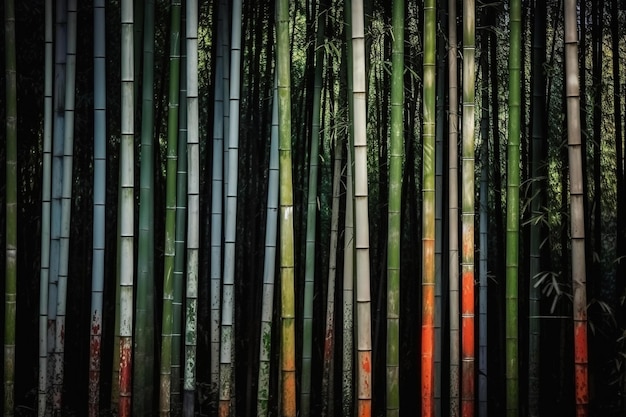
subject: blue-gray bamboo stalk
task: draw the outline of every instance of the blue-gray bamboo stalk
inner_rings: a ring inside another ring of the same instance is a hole
[[[95,417],[99,415],[100,401],[100,387],[102,332],[102,319],[105,259],[106,177],[106,146],[107,140],[106,131],[106,89],[105,6],[104,0],[94,0],[94,7],[94,152],[94,180],[93,203],[93,243],[92,276],[91,316],[90,337],[89,384],[89,417]]]
[[[43,417],[46,411],[47,397],[47,364],[48,360],[47,345],[48,332],[47,328],[48,296],[48,286],[50,271],[50,242],[51,190],[53,116],[53,76],[54,70],[53,53],[53,5],[52,0],[45,0],[45,41],[44,116],[42,178],[42,205],[41,238],[40,292],[39,297],[40,301],[39,314],[39,355],[37,416]]]
[[[238,188],[238,159],[240,94],[241,33],[242,15],[242,0],[234,0],[232,4],[232,17],[230,51],[230,69],[228,147],[228,160],[227,173],[228,182],[226,193],[225,233],[223,277],[220,346],[220,367],[219,400],[220,416],[228,416],[234,410],[231,403],[234,396],[234,324],[235,292],[234,288],[235,266],[236,221]]]
[[[263,279],[260,350],[259,359],[259,368],[257,396],[257,417],[264,417],[268,416],[268,407],[270,396],[270,380],[272,328],[272,320],[274,304],[274,289],[277,247],[278,211],[278,182],[279,178],[278,167],[278,104],[275,78],[272,106],[272,122],[270,144],[270,155],[268,181],[267,208],[266,215],[265,244]]]
[[[61,218],[59,256],[60,256],[58,278],[57,309],[55,332],[55,351],[53,397],[53,409],[56,413],[61,410],[64,373],[65,331],[65,319],[67,303],[67,286],[69,271],[70,228],[71,220],[72,190],[73,180],[72,176],[73,160],[74,125],[75,93],[77,18],[77,0],[68,0],[67,7],[67,35],[65,95],[62,186],[61,199]]]

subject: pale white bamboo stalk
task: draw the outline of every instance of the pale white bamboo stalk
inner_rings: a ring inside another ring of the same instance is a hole
[[[364,9],[362,0],[353,0],[351,30],[352,35],[353,71],[354,136],[354,187],[356,276],[357,328],[357,412],[359,416],[371,415],[372,386],[371,359],[372,344],[371,339],[371,309],[369,235],[368,196],[366,109],[367,100],[366,93],[366,63],[364,29]]]
[[[48,290],[48,304],[47,345],[48,354],[47,371],[48,400],[52,406],[52,387],[54,383],[55,357],[55,345],[57,306],[57,300],[60,260],[61,207],[63,165],[63,147],[65,123],[65,95],[67,32],[67,0],[57,0],[55,8],[56,21],[55,26],[55,67],[54,106],[54,117],[52,153],[51,213],[50,246],[50,270]]]
[[[346,141],[347,151],[346,184],[346,193],[344,235],[344,256],[343,279],[343,322],[342,371],[343,417],[353,416],[353,380],[354,358],[354,336],[353,336],[354,324],[354,213],[352,169],[352,151],[350,147],[349,141]]]
[[[131,376],[133,333],[133,299],[134,277],[134,104],[134,55],[133,32],[133,2],[129,0],[121,0],[121,129],[120,152],[120,191],[119,228],[120,256],[119,265],[120,319],[119,323],[120,347],[119,386],[119,417],[129,416],[131,411]]]
[[[238,185],[238,153],[239,131],[240,89],[241,37],[242,0],[234,0],[232,4],[232,19],[230,53],[230,86],[229,109],[228,156],[228,182],[226,198],[224,260],[224,270],[222,288],[221,341],[220,352],[220,385],[219,403],[221,416],[227,416],[234,412],[233,406],[234,390],[234,360],[234,321],[235,293],[234,289],[235,267],[236,220]]]
[[[186,66],[187,98],[187,149],[188,167],[187,190],[187,269],[185,331],[185,353],[183,413],[184,417],[192,417],[194,413],[196,374],[197,316],[198,294],[198,268],[200,235],[199,201],[200,177],[198,97],[198,7],[197,0],[188,0],[186,4],[186,43],[187,55]]]
[[[59,263],[56,324],[55,329],[55,349],[53,399],[53,410],[61,410],[64,374],[65,324],[67,288],[69,265],[69,241],[70,237],[72,182],[74,127],[75,93],[76,51],[76,24],[77,4],[76,0],[68,0],[67,7],[67,37],[65,95],[62,188],[61,197],[61,217]]]
[[[224,166],[227,156],[225,148],[225,140],[228,110],[224,103],[227,98],[227,76],[223,72],[228,69],[224,53],[228,37],[225,20],[227,3],[223,0],[219,4],[216,60],[213,139],[211,213],[210,288],[210,342],[211,346],[210,365],[210,394],[215,405],[218,401],[220,336],[220,321],[222,266],[222,253],[223,249],[222,232],[224,217],[223,212],[225,183],[224,178],[225,171]]]

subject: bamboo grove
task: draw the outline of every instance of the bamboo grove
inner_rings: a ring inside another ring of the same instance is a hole
[[[362,416],[484,417],[491,416],[622,416],[626,411],[626,245],[624,156],[626,53],[626,3],[620,0],[403,1],[399,0],[93,0],[4,1],[1,17],[4,22],[0,118],[4,123],[0,156],[1,277],[4,416]]]

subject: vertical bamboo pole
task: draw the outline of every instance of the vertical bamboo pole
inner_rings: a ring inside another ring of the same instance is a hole
[[[119,342],[119,417],[128,417],[131,412],[131,397],[132,393],[131,384],[133,333],[134,244],[134,96],[134,81],[133,14],[133,2],[129,0],[121,0],[121,84],[122,89],[121,100],[120,180],[120,215],[119,240],[120,244],[119,277],[120,310],[119,333],[120,337]]]

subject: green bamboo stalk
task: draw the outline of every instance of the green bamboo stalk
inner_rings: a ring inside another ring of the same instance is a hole
[[[404,29],[405,7],[404,0],[394,0],[392,14],[392,63],[391,86],[391,127],[390,150],[389,187],[387,270],[387,370],[386,387],[387,417],[399,417],[400,409],[399,381],[400,313],[400,252],[401,218],[402,167],[404,143],[403,131],[404,127],[403,115],[404,95]]]
[[[521,100],[520,74],[521,70],[521,0],[511,1],[510,18],[509,83],[509,112],[507,157],[507,199],[506,222],[506,362],[506,385],[507,417],[516,417],[519,413],[518,324],[518,298],[519,232],[520,204],[519,198],[520,176],[519,164],[520,160],[521,114],[520,104]]]
[[[324,50],[323,46],[326,14],[324,9],[317,14],[317,28],[314,81],[312,100],[311,145],[309,156],[308,194],[307,203],[305,266],[304,301],[302,324],[303,322],[302,366],[300,390],[301,394],[300,401],[300,412],[303,417],[308,417],[310,413],[312,348],[313,340],[313,301],[315,282],[315,260],[317,212],[318,194],[317,190],[319,166],[319,152],[321,109],[322,80],[324,61]]]
[[[277,0],[276,5],[276,43],[278,107],[279,127],[279,177],[280,261],[281,301],[281,346],[280,359],[281,391],[281,412],[283,417],[296,417],[296,378],[295,355],[295,300],[294,277],[294,243],[293,208],[292,158],[291,139],[291,99],[289,21],[289,0]]]
[[[146,0],[144,4],[143,61],[141,136],[140,185],[139,203],[137,278],[135,362],[133,379],[134,389],[133,407],[135,415],[146,415],[152,413],[153,408],[154,350],[154,250],[154,98],[154,44],[155,40],[154,13],[154,0]]]
[[[17,295],[17,93],[16,60],[15,17],[14,0],[5,0],[4,5],[5,31],[6,123],[6,230],[5,242],[6,246],[5,283],[4,352],[4,404],[3,408],[5,416],[13,416],[14,411],[15,355],[15,342]]]
[[[180,0],[172,0],[170,11],[171,22],[170,35],[170,58],[167,143],[165,229],[164,263],[163,299],[160,375],[159,412],[161,416],[168,416],[171,410],[172,344],[172,336],[174,325],[173,303],[174,299],[174,274],[176,219],[176,175],[178,158],[177,154],[178,136],[178,122],[180,71],[180,44],[181,4]]]
[[[176,188],[175,240],[174,244],[175,250],[173,277],[174,288],[172,305],[173,311],[172,358],[171,367],[172,371],[171,400],[171,409],[175,411],[180,409],[182,403],[181,396],[181,385],[182,379],[181,364],[182,354],[183,298],[186,287],[185,282],[187,215],[187,124],[186,55],[186,41],[180,44],[181,53],[180,65],[183,69],[180,73],[179,106],[178,111],[179,129],[177,157]],[[184,38],[185,18],[183,18],[180,39]]]
[[[187,268],[185,330],[185,353],[183,413],[183,417],[190,417],[194,416],[196,378],[197,315],[198,297],[198,270],[200,238],[199,234],[200,226],[199,211],[200,167],[198,89],[198,7],[197,0],[188,0],[186,4],[186,49],[187,57],[186,72],[187,94],[187,152],[188,166],[187,189],[188,210],[187,229]]]
[[[480,123],[480,129],[481,145],[480,152],[479,229],[479,285],[478,308],[479,319],[478,328],[478,411],[479,417],[487,417],[488,408],[487,375],[487,360],[488,354],[487,333],[488,322],[487,318],[488,308],[487,296],[488,292],[488,256],[488,199],[489,191],[488,187],[489,161],[488,143],[489,139],[489,91],[487,83],[489,74],[487,62],[487,37],[481,37],[481,45],[485,47],[481,55],[482,72],[480,89],[482,111]]]

